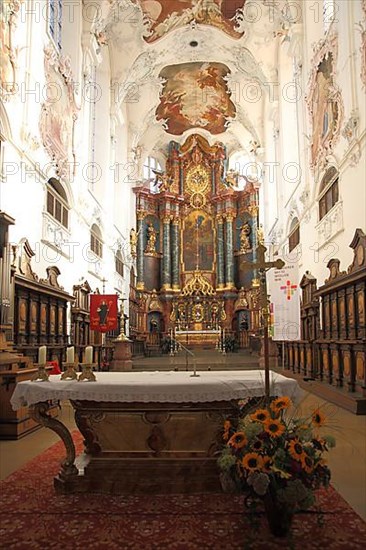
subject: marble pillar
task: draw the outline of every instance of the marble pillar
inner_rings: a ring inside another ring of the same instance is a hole
[[[163,217],[163,256],[162,279],[162,289],[171,289],[171,250],[170,227],[170,216]]]
[[[138,234],[137,249],[137,289],[144,289],[144,236],[143,225],[144,213],[137,213],[137,230]]]
[[[217,219],[217,288],[224,288],[225,284],[224,263],[224,237],[223,220],[222,216],[218,216]]]
[[[179,218],[175,218],[172,223],[171,230],[171,251],[172,273],[172,288],[177,291],[180,287],[179,280],[179,258],[180,254],[179,245]]]
[[[252,206],[248,209],[251,215],[251,235],[252,257],[252,261],[255,262],[257,261],[257,248],[259,243],[258,240],[258,225],[257,221],[258,211],[258,206]],[[257,284],[259,280],[259,273],[257,269],[253,269],[253,278],[252,283]]]
[[[227,214],[225,220],[226,237],[225,244],[225,286],[228,288],[232,288],[234,285],[234,261],[233,238],[233,220],[234,218],[232,214]]]

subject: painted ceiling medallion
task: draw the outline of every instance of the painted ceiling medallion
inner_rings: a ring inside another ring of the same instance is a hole
[[[140,5],[145,18],[148,22],[148,36],[145,36],[145,40],[150,43],[154,42],[169,32],[187,25],[194,21],[195,23],[213,26],[221,30],[230,36],[239,39],[244,33],[238,30],[243,8],[246,0],[237,1],[231,0],[137,0]]]
[[[230,119],[234,118],[236,111],[234,104],[230,99],[230,94],[225,77],[231,72],[225,64],[217,63],[195,62],[197,63],[187,63],[165,67],[159,75],[165,82],[156,113],[157,120],[164,120],[166,131],[174,135],[181,135],[185,131],[192,128],[203,128],[213,134],[218,134],[224,132]]]

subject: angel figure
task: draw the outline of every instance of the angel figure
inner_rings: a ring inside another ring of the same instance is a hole
[[[264,233],[263,226],[261,223],[257,229],[257,240],[258,244],[264,245]]]
[[[131,228],[130,233],[130,247],[131,255],[134,259],[136,257],[137,253],[137,244],[138,234],[137,234],[135,229],[133,228]]]

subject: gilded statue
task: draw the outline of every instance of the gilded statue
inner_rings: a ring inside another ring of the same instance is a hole
[[[251,250],[251,245],[249,236],[251,232],[251,228],[248,222],[247,222],[241,227],[240,234],[240,252],[245,253],[246,253]]]
[[[263,226],[261,223],[257,229],[257,240],[258,244],[264,245],[264,233]]]
[[[131,228],[130,233],[130,247],[131,255],[134,259],[136,257],[137,253],[137,240],[138,236],[135,229],[133,228]]]
[[[156,252],[156,231],[152,223],[150,222],[147,228],[147,243],[146,247],[145,252],[151,253]]]

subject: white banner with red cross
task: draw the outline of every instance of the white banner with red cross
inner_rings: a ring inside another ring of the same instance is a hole
[[[298,263],[285,265],[283,269],[272,269],[267,272],[267,281],[268,293],[270,296],[271,326],[270,331],[273,340],[288,340],[292,341],[300,339],[300,299],[299,276]]]

